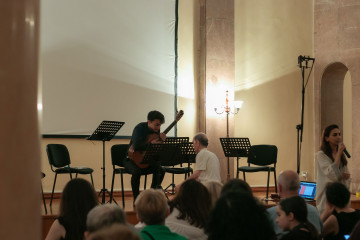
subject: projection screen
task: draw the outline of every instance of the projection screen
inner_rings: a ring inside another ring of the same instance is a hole
[[[134,127],[138,122],[146,121],[147,113],[152,110],[160,110],[165,116],[165,127],[173,121],[176,107],[176,16],[176,0],[41,0],[40,61],[40,76],[42,92],[41,98],[42,108],[41,132],[45,137],[50,135],[81,136],[91,134],[103,120],[118,121],[126,122],[123,128],[118,132],[117,136],[130,136]],[[168,135],[174,135],[174,129]]]

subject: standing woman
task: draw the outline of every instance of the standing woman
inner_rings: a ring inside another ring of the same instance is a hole
[[[343,152],[346,146],[342,142],[342,138],[341,133],[337,125],[333,124],[325,128],[322,137],[321,146],[321,150],[317,152],[316,156],[317,172],[317,183],[318,187],[316,203],[318,209],[321,214],[325,208],[326,198],[325,194],[325,190],[327,183],[332,182],[340,182],[349,188],[350,182],[350,176],[347,165],[347,161]]]
[[[53,223],[45,240],[80,240],[84,239],[84,233],[86,229],[86,218],[88,213],[91,209],[97,205],[97,198],[96,193],[92,185],[86,179],[77,178],[69,181],[66,185],[62,193],[62,196],[60,204],[60,213],[58,218]]]

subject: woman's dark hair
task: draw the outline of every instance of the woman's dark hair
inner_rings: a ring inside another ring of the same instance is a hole
[[[86,218],[89,211],[98,204],[97,196],[93,187],[89,182],[85,180],[80,178],[76,178],[69,181],[66,185],[63,191],[61,200],[60,205],[60,212],[59,216],[63,219],[66,226],[66,235],[71,239],[84,239],[84,232],[86,229]]]
[[[272,224],[269,221],[265,208],[259,205],[255,198],[249,193],[241,191],[230,191],[225,193],[219,198],[210,214],[209,221],[205,230],[208,235],[209,240],[225,239],[238,240],[236,239],[247,240],[266,240],[275,239],[275,235]]]
[[[333,183],[329,183],[326,188],[326,197],[328,202],[336,206],[337,207],[342,208],[346,207],[350,200],[350,193],[346,186],[339,182],[335,182]]]
[[[322,136],[321,145],[320,149],[333,161],[334,161],[334,159],[332,155],[332,150],[330,146],[329,142],[327,142],[325,138],[330,136],[330,132],[334,129],[339,129],[338,125],[334,124],[327,126],[324,130]],[[347,165],[347,161],[345,157],[344,152],[341,156],[341,162],[343,166],[345,166]]]
[[[316,239],[318,238],[318,234],[316,229],[307,219],[307,215],[308,213],[306,203],[304,199],[302,197],[298,196],[293,196],[295,197],[284,198],[286,199],[281,200],[279,204],[287,216],[291,213],[289,212],[293,213],[295,219],[306,226],[311,234],[312,238],[310,239]]]
[[[195,179],[191,179],[186,181],[181,185],[179,190],[175,197],[169,202],[171,212],[175,208],[179,209],[180,215],[176,218],[181,219],[188,220],[191,225],[201,228],[204,228],[208,219],[209,214],[211,207],[211,197],[206,187]]]
[[[160,112],[155,110],[151,111],[150,111],[147,116],[147,120],[151,121],[151,122],[157,119],[161,121],[160,122],[162,125],[165,121],[164,115]]]
[[[234,178],[235,179],[230,179],[223,187],[221,193],[221,195],[228,193],[226,192],[235,191],[243,191],[248,193],[252,195],[252,191],[249,185],[249,184],[244,181],[240,179]]]

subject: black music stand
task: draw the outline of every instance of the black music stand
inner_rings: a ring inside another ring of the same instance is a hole
[[[87,140],[102,141],[103,143],[103,168],[102,166],[103,174],[103,187],[98,195],[102,194],[102,204],[106,203],[105,202],[105,193],[107,192],[109,196],[111,196],[110,195],[109,191],[105,188],[105,141],[110,141],[124,124],[126,124],[124,122],[112,121],[103,121],[96,129],[91,136],[90,136],[86,138]]]
[[[251,146],[249,138],[220,138],[220,140],[224,153],[227,158],[228,170],[228,175],[230,174],[229,159],[231,157],[236,157],[237,159],[237,169],[239,168],[239,159],[242,157],[248,157],[249,151]],[[237,171],[237,178],[239,178],[239,172]]]

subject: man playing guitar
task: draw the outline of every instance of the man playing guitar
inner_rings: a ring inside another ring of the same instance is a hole
[[[160,185],[164,177],[165,172],[159,163],[155,162],[149,165],[142,166],[140,162],[135,162],[130,153],[140,153],[145,151],[148,144],[154,144],[163,142],[166,138],[165,133],[160,133],[160,127],[165,121],[164,115],[158,111],[149,111],[147,118],[147,122],[142,122],[136,125],[133,131],[132,137],[129,146],[129,154],[131,158],[127,157],[123,160],[123,164],[127,171],[132,175],[131,180],[131,184],[133,193],[134,201],[139,194],[140,176],[146,174],[153,174],[151,188],[155,188]],[[159,177],[157,176],[159,173]],[[159,178],[159,182],[157,181]]]

